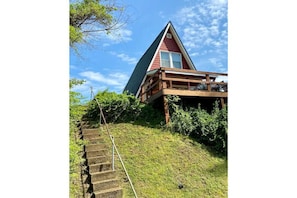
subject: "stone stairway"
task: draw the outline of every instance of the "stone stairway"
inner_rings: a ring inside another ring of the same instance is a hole
[[[81,134],[81,138],[88,142],[85,146],[84,150],[85,164],[85,173],[84,177],[85,183],[85,191],[88,192],[89,198],[123,198],[123,191],[119,184],[117,177],[116,171],[112,171],[111,157],[108,153],[107,149],[111,149],[111,146],[107,147],[104,141],[99,132],[99,128],[91,128],[88,121],[81,121],[80,128]]]

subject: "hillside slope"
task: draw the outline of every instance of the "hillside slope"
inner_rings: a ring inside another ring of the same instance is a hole
[[[108,126],[127,169],[136,191],[139,198],[152,198],[167,197],[171,198],[188,197],[197,197],[218,198],[227,197],[227,190],[228,186],[227,177],[227,159],[217,157],[208,152],[204,146],[184,136],[159,129],[124,123],[120,124],[109,124]],[[115,166],[119,173],[122,180],[122,186],[124,189],[124,197],[134,197],[131,189],[117,157]],[[108,143],[110,142],[107,135],[103,135]]]

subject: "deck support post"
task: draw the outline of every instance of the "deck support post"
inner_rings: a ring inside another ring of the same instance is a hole
[[[211,91],[210,78],[209,74],[206,74],[206,77],[207,89],[209,92]]]
[[[221,104],[221,108],[224,108],[225,104],[224,103],[224,98],[222,96],[220,99]]]
[[[141,95],[140,93],[141,98],[141,102],[144,102],[146,100],[146,96],[143,94],[145,94],[145,90],[144,85],[142,85],[141,90]]]
[[[169,122],[170,118],[169,109],[168,102],[166,98],[166,95],[163,95],[163,102],[164,108],[165,118],[166,126]]]

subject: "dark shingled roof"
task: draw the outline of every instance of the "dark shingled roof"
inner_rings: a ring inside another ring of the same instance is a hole
[[[154,41],[141,58],[137,64],[124,90],[125,91],[134,95],[136,95],[139,87],[140,87],[142,81],[146,74],[148,68],[157,49],[165,32],[167,25],[166,26],[160,33]]]

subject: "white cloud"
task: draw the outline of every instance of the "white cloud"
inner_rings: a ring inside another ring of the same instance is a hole
[[[106,38],[116,43],[122,42],[126,42],[132,40],[131,35],[132,37],[132,31],[124,28],[118,28],[120,29],[116,29],[111,32],[111,33],[106,35]]]
[[[218,76],[215,81],[218,82],[225,81],[223,82],[228,82],[228,76]]]
[[[210,67],[215,68],[220,72],[224,67],[226,71],[227,69],[226,61],[227,57],[228,33],[227,10],[227,0],[208,0],[196,1],[192,0],[189,4],[189,6],[186,6],[180,9],[175,15],[176,26],[179,34],[184,45],[188,52],[194,55],[196,60],[203,59],[209,59],[203,63],[207,64],[211,64]],[[207,68],[207,65],[204,65],[204,68]]]
[[[190,54],[191,57],[198,56],[199,56],[199,52],[195,52]]]
[[[112,73],[114,74],[110,74],[109,76],[119,80],[119,81],[124,82],[122,81],[127,81],[128,80],[128,76],[126,74],[120,73]]]
[[[213,67],[217,68],[218,72],[226,72],[227,70],[224,66],[220,58],[221,57],[217,57],[215,58],[210,58],[208,59],[209,61],[213,66]]]
[[[84,82],[83,84],[74,86],[72,89],[73,91],[80,92],[85,92],[86,90],[90,92],[90,86],[91,86],[89,81]]]
[[[138,60],[134,57],[130,57],[130,56],[124,53],[119,53],[112,51],[109,53],[119,58],[123,61],[129,64],[134,65],[136,64]]]
[[[128,63],[129,64],[135,65],[137,63],[137,59],[133,57],[129,57],[129,56],[123,53],[119,53],[121,54],[116,54],[117,58],[118,57],[123,61]]]
[[[163,11],[160,11],[159,14],[160,17],[164,19],[166,18]]]
[[[72,90],[80,93],[83,95],[85,100],[89,100],[91,96],[91,86],[95,95],[96,94],[100,91],[108,90],[109,91],[113,91],[119,93],[121,93],[129,78],[129,76],[123,73],[119,73],[119,72],[103,74],[99,72],[89,71],[85,71],[80,73],[79,74],[85,82],[85,83],[81,85],[75,86]]]
[[[73,65],[70,65],[70,69],[74,69],[73,70],[77,69],[77,66]]]
[[[76,86],[71,90],[80,93],[83,97],[82,101],[87,101],[92,99],[91,97],[97,94],[99,90],[100,91],[103,91],[109,88],[107,87],[109,86],[100,83],[88,80],[86,80],[84,84]],[[92,88],[93,93],[94,94],[91,94],[91,88]],[[111,91],[119,91],[115,89]]]
[[[226,5],[227,4],[227,0],[212,0],[212,4],[215,5]]]
[[[88,35],[88,40],[91,44],[93,42],[91,41],[96,41],[101,40],[99,41],[103,42],[103,46],[109,46],[112,44],[117,44],[123,42],[127,42],[131,40],[132,40],[132,31],[128,29],[124,26],[120,26],[122,27],[116,27],[109,33],[108,34],[104,31],[94,32]]]
[[[89,80],[90,80],[103,83],[103,84],[112,85],[119,85],[122,83],[118,81],[120,80],[116,78],[110,78],[110,76],[105,76],[98,72],[88,71],[86,71],[84,72],[79,73],[79,75],[88,79]]]

